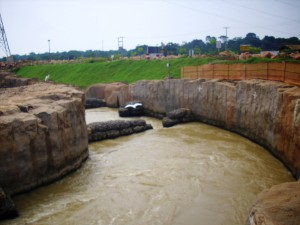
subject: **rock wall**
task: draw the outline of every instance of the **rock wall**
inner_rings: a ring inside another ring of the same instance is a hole
[[[10,195],[26,191],[36,187],[53,181],[63,176],[79,167],[88,156],[88,137],[85,119],[84,98],[84,93],[72,87],[64,85],[57,85],[49,83],[35,83],[24,81],[23,85],[11,85],[16,87],[1,86],[0,91],[0,156],[1,160],[0,167],[0,184],[6,193]],[[2,84],[8,84],[7,79],[2,76]]]
[[[106,86],[102,84],[88,88],[89,97],[104,98],[111,106],[124,105],[130,101],[138,101],[143,102],[145,109],[153,115],[164,115],[169,112],[176,109],[183,108],[190,109],[194,117],[199,121],[211,124],[240,134],[260,144],[268,149],[286,165],[296,178],[300,178],[300,87],[293,86],[280,82],[257,80],[231,81],[221,80],[207,80],[203,79],[195,80],[190,80],[168,79],[170,80],[150,81],[140,81],[133,85],[117,84],[110,84]],[[97,86],[101,88],[102,95],[96,95]],[[89,91],[94,89],[94,94]]]

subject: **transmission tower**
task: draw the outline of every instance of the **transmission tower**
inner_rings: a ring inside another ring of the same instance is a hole
[[[120,49],[118,50],[123,49],[123,39],[126,37],[118,37],[118,49]]]
[[[1,34],[0,39],[0,46],[6,55],[7,59],[7,61],[13,62],[12,61],[12,59],[10,50],[7,39],[3,23],[2,18],[0,13],[0,30]]]

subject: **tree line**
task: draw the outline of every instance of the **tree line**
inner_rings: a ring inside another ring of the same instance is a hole
[[[248,33],[244,38],[240,37],[236,37],[228,40],[226,36],[215,37],[213,36],[206,36],[205,41],[196,39],[190,42],[185,42],[181,44],[171,42],[166,44],[161,43],[161,50],[164,55],[188,55],[190,50],[193,50],[194,54],[216,54],[220,51],[224,51],[226,49],[239,54],[241,44],[242,45],[249,45],[250,47],[249,51],[252,53],[257,53],[261,51],[277,51],[282,45],[300,45],[300,41],[297,37],[283,38],[276,38],[272,36],[266,36],[261,39],[254,33]],[[13,55],[14,61],[25,60],[29,60],[33,61],[40,60],[71,60],[83,58],[111,58],[113,55],[116,59],[119,57],[132,57],[144,55],[147,51],[147,45],[141,45],[131,50],[122,49],[106,51],[94,50],[80,51],[74,50],[66,52],[58,52],[44,53],[35,53],[33,52],[27,55]],[[217,42],[221,42],[221,48],[217,49]],[[0,61],[7,61],[4,56]]]

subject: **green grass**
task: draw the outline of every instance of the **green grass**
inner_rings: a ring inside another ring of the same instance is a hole
[[[139,80],[157,80],[164,79],[167,75],[168,71],[166,66],[167,62],[166,60],[117,60],[119,61],[107,62],[100,61],[98,62],[88,63],[88,62],[72,64],[50,64],[30,66],[21,67],[16,71],[17,75],[24,77],[37,78],[43,81],[47,74],[50,74],[50,80],[60,83],[70,84],[84,88],[96,83],[124,82],[129,83],[133,83]],[[184,66],[200,65],[210,63],[253,63],[257,62],[256,60],[242,61],[228,61],[212,58],[189,58],[185,58],[171,59],[170,62],[171,66],[170,69],[170,73],[173,78],[180,78],[181,74],[181,68]]]
[[[24,77],[37,78],[43,81],[47,74],[50,74],[50,80],[60,83],[66,83],[85,88],[90,85],[97,83],[124,82],[129,83],[133,83],[139,80],[155,80],[164,79],[167,75],[168,71],[166,66],[167,62],[166,60],[117,60],[119,61],[107,62],[81,63],[73,64],[50,64],[30,66],[21,67],[16,71],[17,75]],[[175,78],[180,78],[181,74],[181,67],[186,66],[205,64],[213,61],[215,59],[209,58],[210,59],[184,58],[180,58],[178,59],[171,59],[170,62],[171,66],[170,71],[171,76]]]

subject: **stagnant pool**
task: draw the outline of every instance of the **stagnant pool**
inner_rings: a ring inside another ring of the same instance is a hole
[[[51,225],[55,224],[70,225],[194,225],[243,225],[250,208],[256,197],[263,190],[279,183],[293,181],[293,177],[282,164],[261,147],[254,143],[236,134],[211,126],[199,123],[191,123],[183,124],[170,128],[163,128],[159,120],[145,117],[146,123],[151,123],[154,128],[143,133],[95,143],[89,145],[90,157],[82,168],[61,180],[48,186],[42,187],[28,193],[13,198],[21,214],[20,218],[10,221],[1,221],[0,224],[26,224]],[[106,108],[86,110],[86,122],[101,121],[119,119],[117,110]]]

